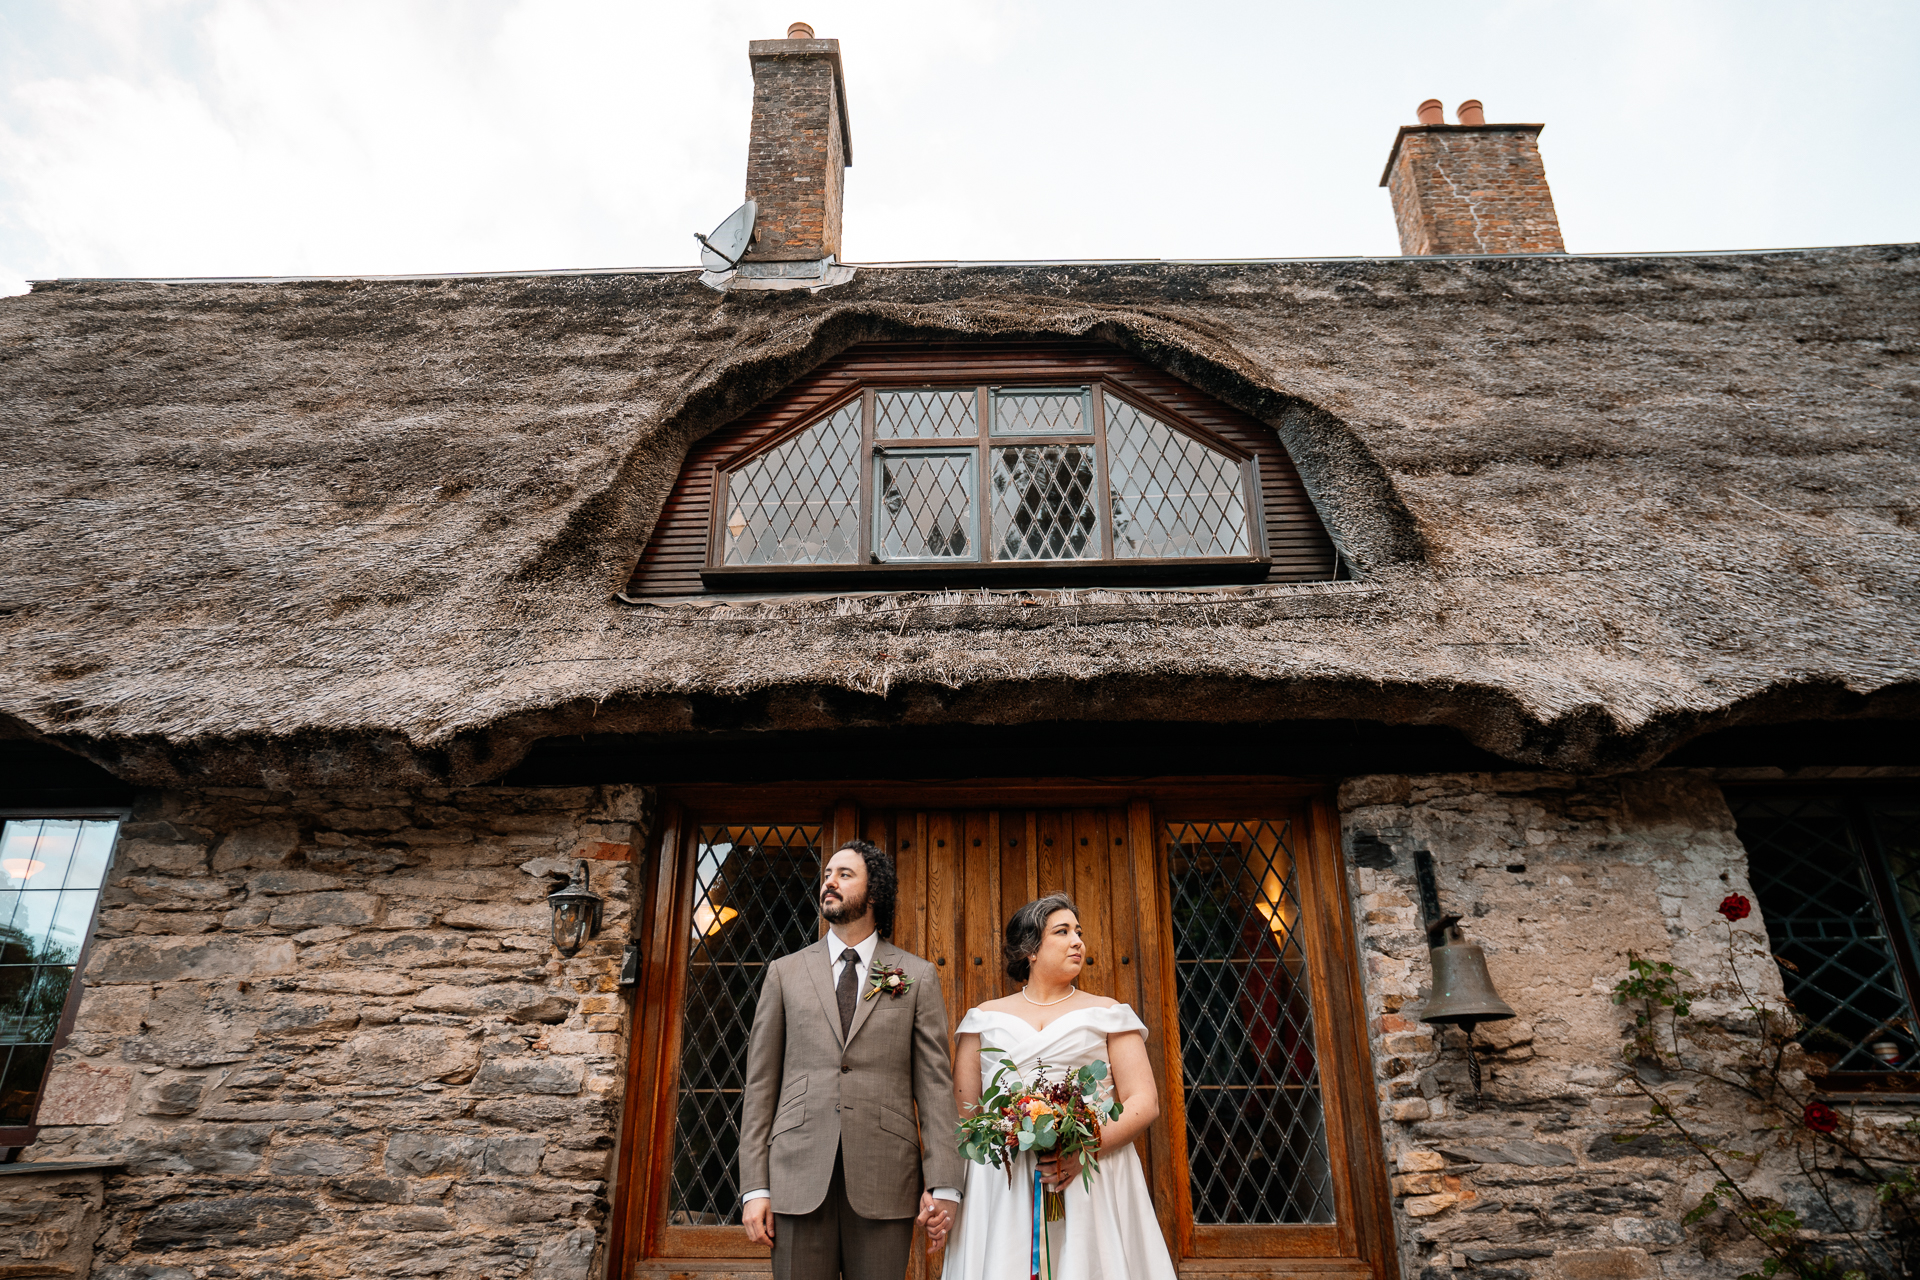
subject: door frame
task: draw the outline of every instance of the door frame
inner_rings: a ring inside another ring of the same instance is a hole
[[[689,933],[688,833],[703,813],[738,821],[821,824],[824,839],[838,844],[863,833],[866,815],[881,809],[973,810],[1122,808],[1125,812],[1130,867],[1151,869],[1126,899],[1137,905],[1135,936],[1112,940],[1138,957],[1135,981],[1145,997],[1153,980],[1159,998],[1138,1001],[1154,1052],[1162,1115],[1139,1141],[1161,1225],[1181,1275],[1310,1275],[1335,1280],[1398,1280],[1399,1264],[1372,1068],[1358,942],[1330,781],[1244,777],[1101,779],[1033,778],[913,782],[855,780],[755,785],[691,784],[659,788],[660,814],[641,872],[646,901],[635,903],[644,971],[636,993],[627,1081],[611,1206],[609,1277],[677,1276],[710,1280],[768,1274],[766,1256],[739,1256],[708,1233],[738,1228],[677,1228],[663,1241],[666,1185],[672,1154],[654,1135],[672,1133],[682,994],[674,980],[685,964]],[[1325,1227],[1194,1227],[1182,1168],[1185,1139],[1166,847],[1160,836],[1168,819],[1272,817],[1280,805],[1306,819],[1293,853],[1300,876],[1304,940],[1327,960],[1314,968],[1313,997],[1329,1157],[1335,1167],[1336,1223]],[[1275,1254],[1288,1238],[1315,1246],[1311,1256]],[[911,1276],[924,1273],[925,1253],[916,1244]],[[984,939],[936,939],[959,951]],[[1114,885],[1111,902],[1122,903],[1121,886]],[[926,909],[903,898],[902,910]]]

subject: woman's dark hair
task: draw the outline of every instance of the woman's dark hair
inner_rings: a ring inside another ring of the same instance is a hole
[[[877,845],[863,839],[852,839],[839,844],[834,851],[850,850],[861,855],[867,870],[867,893],[877,932],[882,937],[891,938],[898,893],[898,870],[892,857]]]
[[[1014,911],[1005,928],[1002,953],[1005,971],[1012,980],[1024,983],[1030,978],[1031,960],[1039,950],[1047,921],[1056,911],[1067,910],[1079,915],[1077,908],[1070,896],[1061,891],[1030,902]]]

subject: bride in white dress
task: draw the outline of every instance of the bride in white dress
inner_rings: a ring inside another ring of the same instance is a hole
[[[1047,1224],[1054,1275],[1059,1280],[1175,1280],[1134,1141],[1159,1114],[1144,1024],[1128,1005],[1077,990],[1074,984],[1084,966],[1085,945],[1076,910],[1066,894],[1055,894],[1022,907],[1007,924],[1004,950],[1009,976],[1024,984],[1019,993],[969,1010],[957,1029],[954,1081],[962,1116],[970,1114],[1003,1056],[1013,1060],[1015,1074],[1028,1081],[1043,1063],[1053,1079],[1096,1059],[1110,1063],[1110,1085],[1124,1108],[1115,1122],[1104,1126],[1090,1190],[1082,1179],[1079,1159],[1046,1157],[1040,1163],[1044,1184],[1064,1192],[1064,1220]],[[1017,1280],[1030,1274],[1034,1155],[1020,1155],[1010,1186],[1005,1171],[970,1163],[959,1222],[946,1246],[943,1280]]]

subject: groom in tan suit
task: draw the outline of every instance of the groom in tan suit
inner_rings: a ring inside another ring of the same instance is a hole
[[[945,1008],[935,966],[889,944],[898,880],[889,854],[857,839],[837,850],[824,867],[820,904],[831,930],[825,939],[771,963],[763,981],[749,1043],[740,1144],[744,1226],[752,1243],[771,1246],[774,1280],[899,1280],[904,1275],[915,1224],[925,1223],[932,1247],[941,1247],[951,1226],[962,1182]],[[866,995],[875,976],[896,971],[909,980],[903,992]]]

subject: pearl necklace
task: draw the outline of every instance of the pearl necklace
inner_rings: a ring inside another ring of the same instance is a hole
[[[1077,986],[1070,984],[1069,993],[1052,1001],[1043,1002],[1034,1000],[1027,994],[1027,989],[1024,985],[1020,991],[1022,997],[1030,1003],[1039,1007],[1046,1007],[1063,1002],[1077,994]]]

